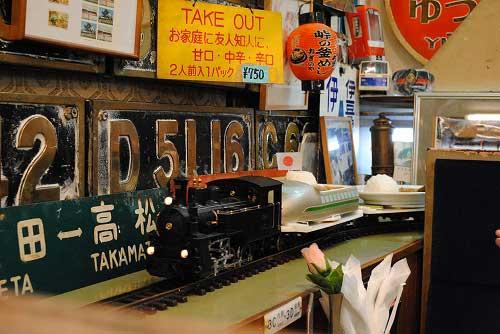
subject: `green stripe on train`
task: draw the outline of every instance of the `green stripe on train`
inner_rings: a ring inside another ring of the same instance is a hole
[[[322,205],[320,206],[311,207],[306,209],[305,212],[313,212],[325,210],[341,206],[349,204],[353,204],[358,202],[358,199],[354,199],[352,200],[351,200],[340,202]]]

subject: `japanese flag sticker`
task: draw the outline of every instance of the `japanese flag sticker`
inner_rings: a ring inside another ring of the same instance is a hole
[[[280,170],[286,170],[301,171],[302,169],[302,153],[300,152],[287,152],[285,153],[277,153],[276,156],[277,156],[278,168]]]

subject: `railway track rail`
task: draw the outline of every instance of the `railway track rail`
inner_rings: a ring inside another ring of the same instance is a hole
[[[163,311],[182,303],[188,302],[189,296],[198,295],[203,295],[258,274],[301,257],[301,249],[315,242],[322,248],[328,248],[338,243],[363,236],[399,232],[420,230],[424,227],[421,219],[386,222],[368,221],[357,221],[334,227],[320,233],[303,235],[297,238],[298,242],[288,249],[256,260],[230,271],[223,272],[215,276],[184,284],[179,286],[179,281],[167,279],[144,288],[98,302],[121,310],[137,310],[149,314],[159,311]]]

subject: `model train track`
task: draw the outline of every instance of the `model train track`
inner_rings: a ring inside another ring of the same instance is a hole
[[[323,231],[320,235],[304,235],[300,242],[290,248],[275,254],[260,258],[245,265],[229,271],[223,272],[214,277],[207,278],[179,286],[178,281],[167,279],[144,288],[98,302],[118,309],[125,310],[134,309],[148,314],[162,311],[188,301],[188,297],[194,295],[203,295],[237,282],[288,262],[301,256],[301,249],[315,242],[322,248],[326,249],[338,243],[363,236],[387,233],[403,232],[422,229],[422,222],[407,220],[406,221],[380,222],[355,222],[330,228],[327,234]]]

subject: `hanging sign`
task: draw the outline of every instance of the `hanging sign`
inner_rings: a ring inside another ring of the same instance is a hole
[[[387,10],[390,23],[396,35],[405,48],[419,61],[424,64],[433,57],[436,52],[447,40],[456,29],[468,16],[475,7],[479,4],[480,0],[385,0]]]
[[[266,66],[269,70],[269,83],[283,83],[283,49],[281,23],[281,14],[276,12],[218,5],[198,2],[193,6],[193,1],[179,0],[159,1],[158,24],[158,77],[163,79],[228,82],[249,82],[243,79],[243,66],[255,65],[260,66]]]

